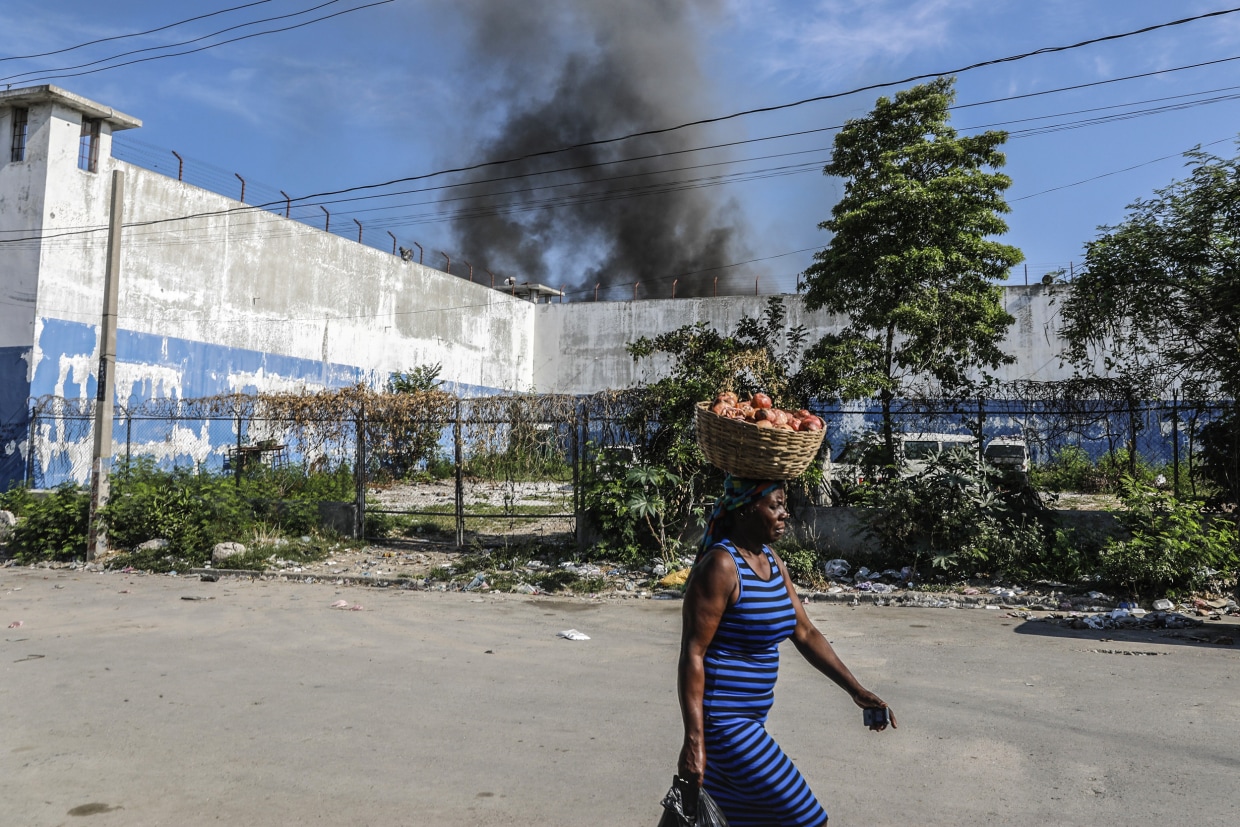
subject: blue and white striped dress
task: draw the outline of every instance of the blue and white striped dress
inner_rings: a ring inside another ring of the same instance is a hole
[[[730,826],[818,827],[827,821],[827,815],[793,764],[767,732],[764,725],[772,703],[779,662],[778,645],[796,630],[796,613],[772,553],[764,546],[772,570],[769,581],[758,577],[731,542],[724,541],[718,545],[726,549],[736,565],[740,584],[737,602],[726,610],[705,656],[705,689],[703,703],[705,722],[706,769],[704,786],[722,809]]]

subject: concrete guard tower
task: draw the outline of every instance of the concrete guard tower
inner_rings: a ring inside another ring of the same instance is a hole
[[[57,315],[55,307],[42,308],[40,286],[40,273],[60,267],[66,257],[89,256],[91,277],[76,289],[99,296],[95,306],[102,308],[105,232],[74,236],[65,234],[106,223],[112,167],[111,146],[113,132],[140,127],[140,120],[50,84],[0,91],[0,489],[24,476],[24,446],[29,419],[28,405],[37,338],[37,318]],[[90,322],[98,328],[98,315]]]

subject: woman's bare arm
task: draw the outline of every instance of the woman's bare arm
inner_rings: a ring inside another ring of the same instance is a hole
[[[678,692],[684,727],[684,741],[678,764],[678,774],[691,783],[701,786],[706,766],[703,701],[705,682],[704,657],[728,605],[734,601],[739,590],[739,582],[735,566],[728,553],[716,550],[708,553],[697,563],[687,584],[682,611],[682,638],[678,669]]]
[[[790,598],[796,611],[797,625],[792,638],[797,649],[808,662],[847,692],[860,708],[888,708],[892,727],[896,728],[896,718],[882,699],[862,686],[842,661],[827,640],[809,619],[792,583],[787,567],[779,556],[775,555]],[[886,723],[870,727],[878,732],[886,728]]]

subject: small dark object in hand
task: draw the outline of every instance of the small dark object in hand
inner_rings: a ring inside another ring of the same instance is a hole
[[[887,708],[883,707],[877,708],[867,708],[863,710],[863,722],[866,727],[883,726],[889,724],[889,713]]]
[[[715,802],[704,789],[695,788],[679,776],[674,776],[671,788],[661,803],[665,809],[657,827],[727,827],[727,821]]]

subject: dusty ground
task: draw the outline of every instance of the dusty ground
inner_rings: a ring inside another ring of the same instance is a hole
[[[656,823],[681,742],[674,669],[680,625],[678,600],[613,601],[425,592],[332,585],[21,568],[0,570],[0,823],[24,827],[329,824],[452,827],[468,825],[635,825]],[[899,730],[870,734],[849,699],[786,647],[769,728],[828,807],[832,825],[1053,825],[1065,827],[1154,823],[1214,827],[1234,824],[1240,710],[1237,648],[1126,632],[1073,631],[986,611],[813,604],[807,610],[854,672],[898,711]],[[571,628],[591,638],[574,642],[556,636]],[[358,611],[332,609],[341,600]]]

